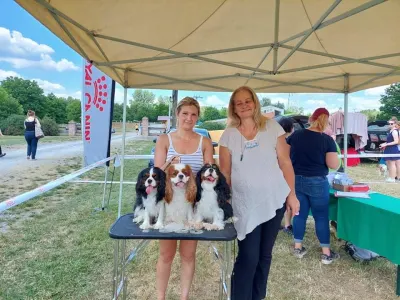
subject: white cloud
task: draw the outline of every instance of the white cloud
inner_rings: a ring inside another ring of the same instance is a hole
[[[385,85],[383,86],[377,87],[368,89],[364,91],[366,96],[379,96],[385,93],[385,89],[391,85]]]
[[[46,80],[38,79],[31,79],[37,82],[40,88],[42,88],[45,94],[54,93],[64,92],[65,91],[65,87],[60,84],[56,83],[53,83]]]
[[[228,101],[225,101],[221,99],[217,96],[215,95],[211,95],[206,98],[206,100],[199,100],[200,105],[203,106],[212,106],[218,108],[224,107],[228,107]]]
[[[306,104],[313,105],[321,107],[325,107],[329,105],[324,101],[322,100],[317,100],[309,99],[311,100],[308,100],[307,99]]]
[[[0,57],[0,61],[11,63],[13,67],[17,69],[28,68],[41,68],[47,70],[55,70],[59,72],[70,70],[79,70],[78,66],[64,58],[59,61],[55,61],[47,54],[40,54],[40,60],[31,60],[23,58],[4,57]]]
[[[44,54],[50,54],[55,53],[53,49],[47,45],[43,44],[39,44],[31,39],[24,37],[20,32],[16,31],[11,32],[8,28],[0,27],[0,43],[1,47],[0,51],[12,54],[19,56],[28,56]]]
[[[0,81],[1,81],[7,78],[8,77],[12,77],[10,76],[17,77],[23,77],[17,73],[13,71],[8,71],[0,69]]]
[[[350,96],[349,97],[349,111],[359,111],[369,109],[376,109],[378,110],[381,105],[379,99],[380,98],[371,99],[362,97]]]

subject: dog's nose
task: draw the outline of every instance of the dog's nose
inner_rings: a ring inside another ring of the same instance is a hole
[[[149,184],[151,184],[153,180],[150,178],[147,180]]]
[[[210,168],[209,171],[211,175],[214,171],[214,169]]]
[[[177,176],[179,177],[178,178],[182,180],[184,176],[181,174]]]

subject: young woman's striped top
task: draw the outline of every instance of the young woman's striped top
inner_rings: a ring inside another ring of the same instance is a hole
[[[201,168],[203,165],[203,160],[202,143],[203,137],[204,136],[200,135],[200,140],[199,145],[197,149],[194,153],[190,154],[181,154],[176,151],[173,146],[172,139],[169,133],[168,132],[169,146],[167,154],[167,160],[173,157],[174,156],[179,156],[180,158],[180,163],[189,165],[192,169],[193,173],[197,174],[197,173]]]

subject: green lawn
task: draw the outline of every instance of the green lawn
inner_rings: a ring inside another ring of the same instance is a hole
[[[3,147],[12,146],[24,146],[26,143],[24,136],[2,136],[4,137],[0,137],[0,143]],[[79,136],[71,136],[73,137],[67,136],[47,136],[41,139],[40,138],[40,143],[50,143],[59,142],[74,141],[78,141],[82,138],[79,134]]]
[[[108,235],[108,230],[116,218],[119,185],[113,186],[109,211],[94,213],[93,209],[101,205],[102,187],[95,184],[89,185],[67,184],[54,191],[10,210],[0,218],[0,224],[6,222],[10,227],[0,234],[0,299],[111,299],[111,287],[113,259],[113,244]],[[333,248],[339,251],[342,256],[340,260],[329,266],[320,264],[318,243],[315,237],[313,220],[309,220],[305,244],[310,252],[300,261],[291,255],[292,238],[283,233],[279,234],[275,248],[269,283],[269,295],[267,299],[388,299],[395,299],[395,266],[382,258],[366,266],[356,263],[339,248],[344,243],[332,238]],[[158,254],[158,242],[151,242],[138,260],[128,266],[129,299],[155,299],[155,266]],[[201,242],[198,247],[196,273],[191,295],[191,299],[206,300],[217,300],[219,276],[218,267],[208,249],[209,243]],[[179,258],[173,266],[167,300],[179,299]],[[126,164],[125,181],[135,181],[138,172],[148,163],[144,160],[136,161],[128,160]],[[148,154],[153,142],[140,141],[127,143],[127,154]],[[125,185],[123,196],[123,213],[131,212],[134,198],[134,185]],[[78,167],[80,159],[69,167],[60,167],[56,168],[60,176]],[[103,179],[102,168],[89,173],[87,178],[99,180]],[[119,169],[114,178],[119,179]],[[128,242],[132,247],[135,242]]]

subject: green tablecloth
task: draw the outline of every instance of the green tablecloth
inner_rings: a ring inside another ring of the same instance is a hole
[[[396,264],[400,265],[400,199],[378,193],[370,193],[370,199],[346,198],[335,198],[331,190],[330,216],[332,220],[337,220],[337,233],[338,237],[344,240],[349,241],[362,248],[365,248],[375,252]]]

